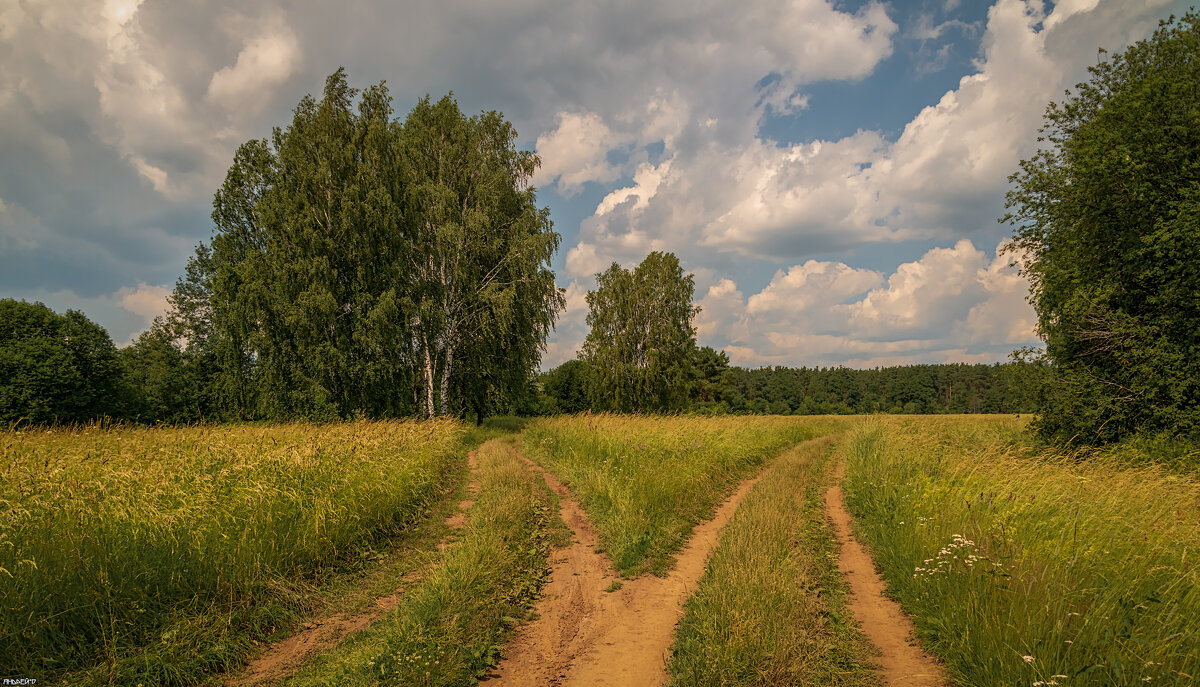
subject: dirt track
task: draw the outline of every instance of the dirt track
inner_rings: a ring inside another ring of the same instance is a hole
[[[420,576],[415,570],[401,578],[404,585],[381,597],[377,598],[368,610],[353,615],[337,614],[319,617],[309,621],[301,632],[273,644],[247,665],[243,672],[226,680],[226,686],[246,686],[277,682],[289,676],[309,657],[333,647],[348,635],[366,629],[369,625],[397,607],[407,586]],[[471,451],[468,455],[470,482],[467,489],[469,498],[458,503],[458,510],[445,521],[454,530],[460,529],[466,523],[466,513],[473,505],[480,488],[477,473],[477,451]],[[448,542],[444,539],[438,543],[438,548],[444,548]]]
[[[554,476],[522,457],[534,469],[542,473],[551,489],[560,497],[561,516],[574,533],[575,543],[560,552],[552,563],[552,575],[536,608],[538,619],[522,627],[504,651],[507,658],[487,681],[488,687],[536,685],[581,685],[648,686],[661,684],[666,681],[665,661],[684,602],[694,588],[725,524],[762,474],[740,484],[734,494],[718,510],[713,519],[696,527],[690,540],[678,556],[676,566],[666,579],[649,576],[622,581],[622,588],[610,593],[605,591],[617,578],[608,556],[594,552],[600,541],[594,527],[564,485]]]
[[[950,684],[941,666],[910,641],[914,626],[896,602],[883,595],[885,584],[876,572],[872,559],[854,537],[851,526],[851,517],[845,507],[840,482],[844,474],[844,463],[838,465],[834,476],[837,481],[825,494],[826,513],[833,522],[835,533],[841,544],[838,565],[851,587],[850,607],[870,640],[883,654],[878,658],[886,684],[901,687],[939,687]]]

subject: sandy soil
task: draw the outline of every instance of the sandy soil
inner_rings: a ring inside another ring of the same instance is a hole
[[[941,666],[918,647],[912,639],[913,625],[895,601],[883,595],[885,584],[876,571],[872,560],[853,535],[850,516],[845,507],[840,482],[844,474],[844,464],[838,464],[834,476],[838,481],[825,493],[825,507],[841,546],[838,564],[851,586],[850,605],[864,632],[882,654],[878,659],[886,684],[905,687],[927,686],[938,687],[951,684]]]
[[[404,584],[388,594],[377,598],[367,610],[355,615],[334,614],[310,620],[301,632],[273,644],[251,662],[241,674],[227,678],[225,684],[230,687],[239,687],[277,682],[289,676],[309,657],[333,647],[348,635],[365,629],[371,624],[399,605],[406,587],[420,576],[414,571],[401,578]],[[466,523],[466,511],[471,508],[480,488],[477,472],[477,458],[475,450],[468,453],[468,462],[471,478],[468,488],[469,498],[458,504],[459,510],[445,520],[452,529],[458,530]],[[448,541],[444,538],[437,546],[444,549]]]
[[[734,494],[720,507],[713,519],[696,527],[689,542],[679,554],[676,566],[666,579],[649,576],[623,581],[621,589],[613,592],[604,591],[618,578],[607,555],[595,553],[599,540],[595,528],[560,480],[522,456],[532,469],[542,473],[549,487],[560,497],[561,515],[577,540],[553,559],[551,577],[536,608],[538,619],[521,627],[504,652],[507,657],[487,679],[488,687],[538,685],[653,686],[666,682],[665,662],[684,603],[697,582],[725,524],[762,474],[740,484]]]

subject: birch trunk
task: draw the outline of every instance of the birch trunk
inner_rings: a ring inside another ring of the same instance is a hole
[[[441,372],[440,387],[440,413],[443,415],[449,415],[449,385],[454,359],[454,347],[447,344],[445,352],[445,358],[444,365]]]
[[[422,335],[424,359],[424,382],[426,417],[431,419],[435,416],[434,393],[434,387],[435,383],[433,359],[430,349],[427,335]]]

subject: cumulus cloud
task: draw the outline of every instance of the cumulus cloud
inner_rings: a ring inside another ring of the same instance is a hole
[[[962,77],[957,87],[917,114],[893,141],[877,131],[861,131],[836,141],[817,140],[782,146],[763,137],[756,126],[731,136],[711,133],[696,111],[686,133],[665,148],[671,170],[637,206],[603,202],[582,228],[579,245],[597,257],[588,266],[608,258],[626,260],[629,246],[653,246],[656,236],[672,235],[692,263],[704,263],[704,250],[775,261],[846,249],[864,243],[938,239],[977,234],[987,241],[996,239],[1007,177],[1032,150],[1045,105],[1076,80],[1093,57],[1096,44],[1121,45],[1144,33],[1143,19],[1156,17],[1164,1],[1143,4],[1109,3],[1100,8],[1093,0],[1057,4],[1049,14],[1034,0],[999,0],[989,11],[976,73]],[[946,24],[915,27],[929,36],[938,36],[953,24]],[[771,99],[760,94],[754,106],[763,109]],[[842,18],[862,20],[868,12]]]
[[[902,264],[887,277],[875,271],[853,268],[843,263],[811,261],[777,272],[768,285],[745,300],[733,280],[726,279],[711,287],[698,303],[706,309],[699,318],[701,341],[726,348],[736,365],[826,365],[845,364],[860,367],[911,362],[989,362],[1004,358],[1013,348],[1036,343],[1034,312],[1025,299],[1029,286],[1009,256],[1000,254],[1002,243],[991,258],[964,239],[949,248],[933,248],[917,260]]]
[[[599,116],[593,113],[560,113],[557,128],[537,136],[536,149],[543,162],[534,179],[535,185],[542,186],[556,182],[559,192],[567,196],[576,194],[585,182],[614,182],[620,175],[619,167],[608,162],[607,156],[610,151],[622,144],[623,138],[611,131]]]
[[[143,283],[139,283],[136,287],[123,287],[114,294],[114,298],[123,309],[146,318],[147,323],[151,322],[155,317],[162,315],[167,311],[169,304],[167,299],[171,293],[171,289],[165,286],[154,286]]]
[[[268,103],[267,97],[273,88],[284,82],[296,72],[301,55],[298,38],[280,13],[273,13],[261,21],[253,23],[253,32],[247,39],[234,64],[214,73],[208,87],[206,97],[232,113],[248,108],[255,112],[261,111]],[[239,26],[247,23],[242,16],[230,21],[230,25]]]

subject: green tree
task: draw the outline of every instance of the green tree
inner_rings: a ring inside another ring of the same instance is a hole
[[[530,180],[540,161],[532,152],[516,150],[516,131],[497,111],[467,118],[449,95],[434,103],[426,96],[405,119],[402,150],[405,172],[404,205],[409,242],[406,269],[412,280],[403,305],[411,315],[411,340],[420,372],[425,415],[451,414],[461,409],[452,398],[457,387],[461,402],[470,403],[481,418],[490,399],[506,396],[506,390],[523,389],[532,378],[555,316],[565,304],[548,264],[561,239],[552,229],[548,208],[538,208]]]
[[[700,308],[693,306],[694,276],[684,274],[676,255],[653,251],[634,270],[626,270],[616,263],[597,277],[597,288],[585,296],[589,307],[587,323],[592,327],[582,347],[581,358],[589,365],[588,396],[593,408],[625,412],[678,410],[685,407],[693,375],[692,360],[696,345],[693,321]]]
[[[1014,225],[1014,248],[1026,255],[1025,269],[1053,373],[1037,425],[1045,438],[1084,443],[1112,441],[1139,430],[1192,433],[1200,429],[1200,16],[1191,11],[1180,21],[1168,20],[1149,38],[1089,69],[1092,77],[1064,101],[1047,107],[1043,136],[1047,146],[1021,164],[1007,198],[1010,211],[1002,220]]]
[[[586,394],[587,364],[578,358],[565,362],[542,375],[541,379],[543,392],[551,399],[554,411],[571,414],[582,412],[590,408]]]
[[[383,83],[358,93],[340,69],[328,78],[320,101],[307,95],[296,107],[289,127],[275,129],[270,140],[253,140],[241,145],[214,201],[215,236],[209,246],[200,246],[173,294],[169,327],[201,372],[209,374],[221,414],[237,417],[329,417],[463,414],[470,404],[479,416],[525,393],[563,299],[548,264],[559,242],[546,209],[537,207],[530,179],[539,162],[535,154],[515,149],[516,133],[498,112],[466,118],[449,95],[435,104],[425,97],[403,123],[392,118],[391,99]]]
[[[121,374],[115,347],[105,330],[77,311],[69,310],[62,316],[40,303],[29,303],[12,299],[0,299],[0,422],[81,422],[100,417],[122,414]]]

